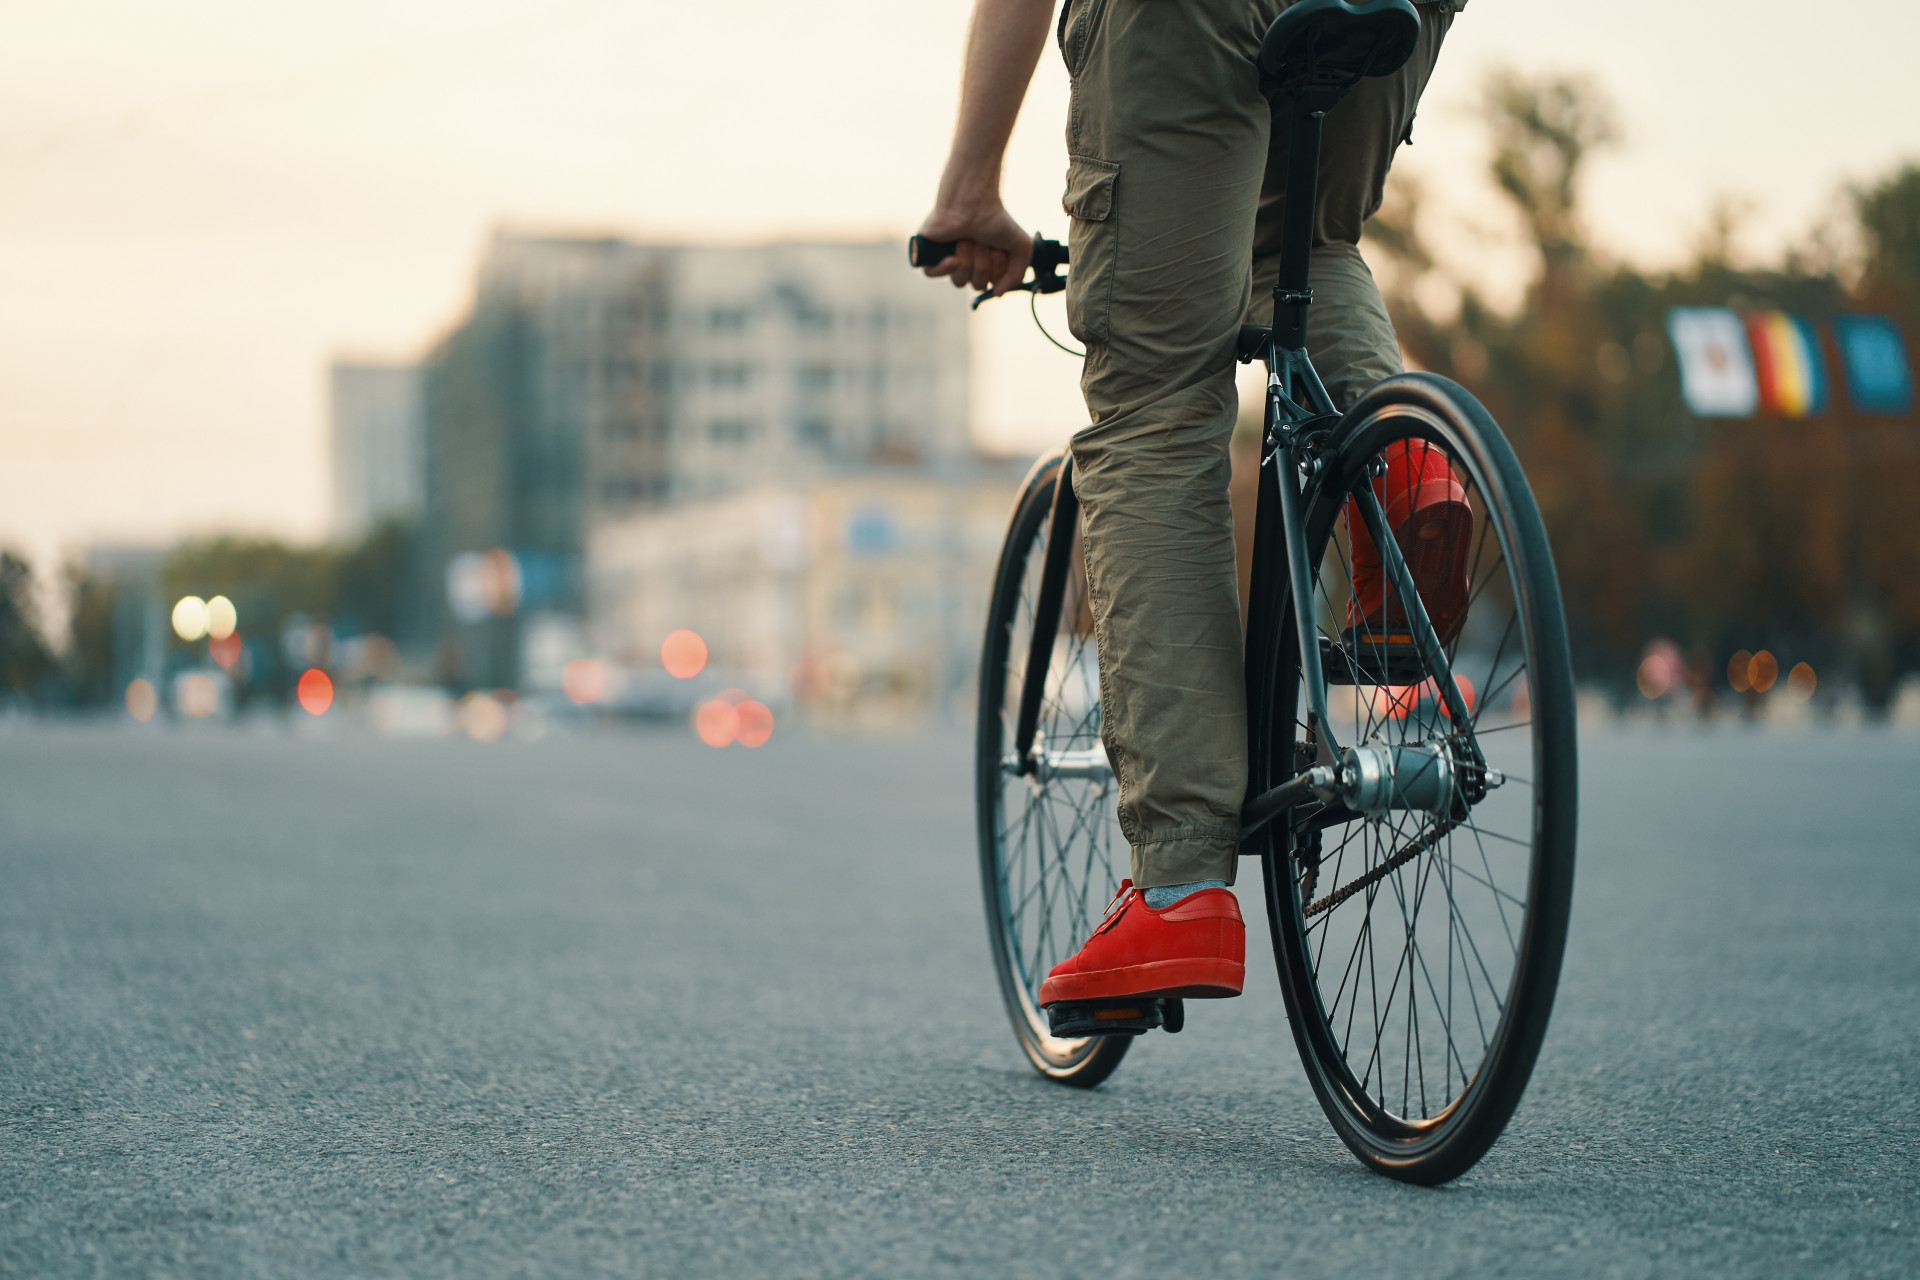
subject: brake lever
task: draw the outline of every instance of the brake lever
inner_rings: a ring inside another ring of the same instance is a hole
[[[1029,292],[1046,295],[1064,291],[1067,282],[1058,272],[1059,262],[1054,260],[1051,255],[1045,255],[1043,263],[1029,266],[1034,274],[1032,280],[1025,280],[1009,288],[1006,292]],[[970,310],[977,310],[980,305],[996,296],[990,289],[976,296],[971,305]],[[1043,240],[1037,240],[1036,258],[1044,256],[1037,250],[1040,245],[1049,245],[1060,254],[1060,260],[1064,262],[1064,252],[1059,245]]]
[[[979,293],[971,303],[970,310],[976,310],[984,303],[998,296],[1006,296],[1005,294],[997,295],[990,289]],[[1006,293],[1025,291],[1030,292],[1047,292],[1039,289],[1037,281],[1024,281],[1009,288]]]

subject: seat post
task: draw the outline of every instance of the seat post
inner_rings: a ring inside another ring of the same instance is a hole
[[[1277,348],[1295,350],[1305,347],[1308,309],[1311,302],[1309,268],[1317,201],[1317,179],[1325,113],[1343,97],[1344,88],[1306,87],[1296,93],[1290,127],[1289,156],[1278,280],[1274,294],[1273,334]]]

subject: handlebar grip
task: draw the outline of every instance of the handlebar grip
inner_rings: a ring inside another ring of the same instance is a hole
[[[909,238],[908,255],[910,265],[917,268],[932,266],[957,252],[957,242],[938,242],[916,234]],[[1067,247],[1062,243],[1035,236],[1032,266],[1038,269],[1066,265],[1068,261]]]
[[[917,268],[932,267],[957,252],[957,242],[938,242],[916,234],[910,237],[908,249],[908,258],[911,266]]]

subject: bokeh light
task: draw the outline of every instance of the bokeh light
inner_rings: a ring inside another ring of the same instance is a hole
[[[296,688],[296,697],[301,707],[311,715],[320,716],[329,711],[334,699],[334,689],[332,680],[326,672],[318,668],[309,668],[299,677]]]
[[[151,720],[157,709],[157,694],[152,684],[144,678],[137,678],[130,682],[125,691],[125,705],[130,716],[138,722],[145,723]]]
[[[1748,668],[1747,678],[1750,688],[1757,693],[1767,693],[1778,679],[1778,663],[1770,652],[1763,649],[1752,656]]]
[[[364,673],[381,679],[391,679],[399,673],[401,659],[397,646],[387,637],[376,634],[365,638],[360,651],[359,666]]]
[[[1383,685],[1376,687],[1373,696],[1373,713],[1376,718],[1401,719],[1408,715],[1417,703],[1419,686],[1407,685]]]
[[[223,669],[232,669],[243,653],[243,643],[236,631],[229,630],[223,635],[216,635],[209,641],[208,652],[213,661]]]
[[[473,691],[464,696],[459,704],[458,717],[461,728],[469,737],[478,742],[491,743],[503,737],[510,726],[509,704],[502,696],[484,691]]]
[[[1805,702],[1812,698],[1818,685],[1814,669],[1804,661],[1794,665],[1788,673],[1787,682],[1788,692],[1796,701]]]
[[[1523,675],[1514,681],[1509,697],[1508,716],[1517,721],[1529,719],[1531,712],[1530,684],[1527,678]]]
[[[513,553],[503,548],[493,548],[481,555],[481,577],[482,591],[489,611],[496,617],[510,616],[518,607],[524,591],[524,581],[519,563]]]
[[[661,648],[661,662],[666,671],[675,678],[688,679],[698,675],[706,666],[708,659],[708,647],[703,638],[696,632],[686,629],[677,629],[666,635]]]
[[[770,709],[757,700],[747,699],[737,704],[734,709],[737,717],[736,740],[747,748],[756,748],[766,743],[772,735],[775,720]]]
[[[579,658],[568,662],[562,670],[562,690],[566,697],[576,705],[591,705],[606,697],[608,683],[605,670],[599,662],[589,658]]]
[[[217,714],[221,704],[221,683],[205,671],[191,671],[178,676],[174,685],[175,704],[180,714],[188,719],[207,719]]]
[[[225,595],[218,595],[205,602],[205,626],[207,634],[214,640],[223,640],[233,635],[237,627],[237,609]]]
[[[1378,718],[1395,720],[1402,719],[1413,713],[1423,702],[1430,701],[1437,705],[1442,715],[1451,718],[1451,712],[1440,695],[1438,683],[1432,677],[1416,685],[1389,685],[1377,686],[1373,695],[1373,713]],[[1475,686],[1466,676],[1456,672],[1453,677],[1469,712],[1474,708],[1477,696]]]
[[[1750,690],[1751,686],[1749,671],[1754,655],[1744,649],[1735,652],[1729,660],[1727,668],[1728,682],[1735,692],[1744,693]]]
[[[1636,673],[1636,684],[1643,696],[1649,699],[1657,699],[1669,692],[1682,677],[1684,666],[1677,648],[1668,640],[1655,640],[1649,644]]]
[[[179,599],[172,610],[171,623],[174,630],[181,639],[190,642],[196,641],[208,633],[207,603],[198,596],[187,595]]]
[[[819,700],[826,691],[828,680],[826,669],[818,659],[807,657],[794,664],[790,670],[788,680],[789,692],[795,702],[805,705]]]
[[[694,712],[693,726],[700,739],[710,747],[723,748],[735,740],[740,728],[740,719],[738,709],[729,702],[717,698],[700,703]]]

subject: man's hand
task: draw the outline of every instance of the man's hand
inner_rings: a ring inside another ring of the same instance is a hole
[[[1032,260],[1033,238],[1008,214],[996,194],[970,207],[938,206],[923,222],[918,233],[931,240],[957,242],[956,254],[924,269],[928,277],[949,277],[956,288],[991,289],[996,296],[1019,284]]]
[[[1048,35],[1053,0],[976,0],[966,48],[958,123],[934,208],[920,227],[920,234],[934,240],[958,242],[956,254],[924,269],[929,276],[950,278],[957,288],[990,289],[998,296],[1019,283],[1031,261],[1033,240],[1006,211],[998,195],[1002,158],[1024,95]]]

